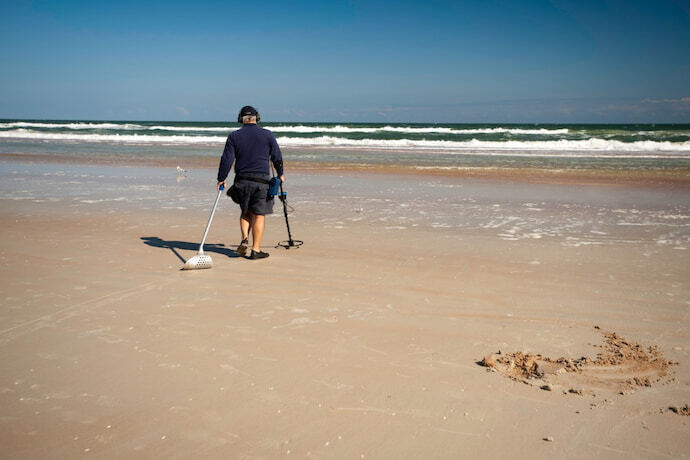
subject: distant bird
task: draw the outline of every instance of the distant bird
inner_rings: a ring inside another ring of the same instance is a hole
[[[182,168],[178,165],[176,168],[178,173],[178,177],[187,177],[187,170],[186,170]]]

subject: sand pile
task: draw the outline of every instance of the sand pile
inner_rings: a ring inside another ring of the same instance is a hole
[[[690,406],[687,404],[684,405],[679,407],[677,406],[670,406],[668,409],[669,411],[674,413],[678,415],[686,416],[690,416]]]
[[[546,391],[560,388],[565,392],[581,394],[604,390],[614,391],[623,394],[628,393],[639,387],[647,387],[670,380],[673,366],[677,364],[664,358],[657,346],[646,347],[621,337],[614,332],[606,332],[595,326],[604,335],[604,343],[600,345],[593,345],[601,350],[594,358],[584,357],[576,359],[562,357],[555,359],[539,354],[527,354],[522,352],[504,353],[500,351],[485,357],[480,364],[507,377],[532,385],[537,385]]]

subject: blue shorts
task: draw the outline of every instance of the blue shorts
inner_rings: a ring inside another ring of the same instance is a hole
[[[258,182],[241,179],[234,184],[238,192],[242,215],[245,216],[250,212],[256,215],[264,215],[273,213],[274,198],[268,199],[268,195],[269,185]]]

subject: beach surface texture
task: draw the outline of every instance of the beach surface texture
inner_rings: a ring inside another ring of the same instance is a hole
[[[268,220],[263,246],[271,258],[253,262],[237,255],[239,210],[230,199],[222,195],[204,250],[213,260],[213,269],[182,271],[183,262],[196,254],[215,196],[215,173],[223,140],[222,125],[126,122],[51,122],[7,120],[0,122],[0,408],[0,442],[3,458],[562,458],[685,458],[690,450],[690,150],[690,127],[606,127],[598,137],[593,127],[293,125],[275,132],[284,149],[291,235],[305,244],[297,250],[274,246],[288,238],[280,202]],[[188,140],[170,139],[183,132]]]

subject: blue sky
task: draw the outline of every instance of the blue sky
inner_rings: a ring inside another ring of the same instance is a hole
[[[188,1],[0,1],[0,118],[168,120],[232,120],[242,104],[256,105],[265,121],[511,122],[690,122],[690,4],[687,0],[621,1],[510,1],[488,0],[454,1]]]

